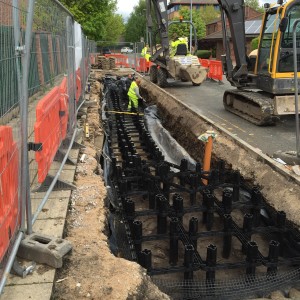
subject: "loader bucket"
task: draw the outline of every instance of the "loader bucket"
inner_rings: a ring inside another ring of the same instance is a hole
[[[200,85],[206,78],[207,72],[207,68],[205,68],[199,65],[191,65],[187,66],[183,66],[180,68],[181,76],[189,81],[193,81],[191,82],[195,85]]]

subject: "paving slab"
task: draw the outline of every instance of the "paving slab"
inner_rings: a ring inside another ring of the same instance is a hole
[[[21,285],[7,286],[5,287],[3,295],[1,296],[1,300],[28,300],[26,299],[35,300],[42,300],[49,299],[51,298],[53,282],[50,283],[44,283],[28,285]]]
[[[65,197],[66,198],[53,198],[53,197],[48,199],[42,210],[38,216],[37,220],[48,219],[55,219],[59,218],[63,219],[66,218],[67,211],[69,203],[69,198]],[[43,198],[32,198],[32,210],[33,214],[34,214],[40,203],[42,199]]]
[[[60,218],[58,219],[41,219],[37,220],[33,226],[33,232],[40,233],[41,233],[55,237],[63,238],[62,237],[64,228],[65,220],[64,218]]]

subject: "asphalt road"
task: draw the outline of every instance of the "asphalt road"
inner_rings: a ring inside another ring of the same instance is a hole
[[[199,87],[195,87],[190,83],[185,83],[178,81],[173,81],[169,80],[169,87],[164,89],[185,103],[195,111],[211,119],[215,124],[220,125],[251,145],[252,146],[259,149],[264,153],[270,155],[279,150],[286,151],[296,151],[295,119],[295,115],[286,116],[282,116],[279,121],[275,126],[259,127],[225,110],[222,102],[224,90],[232,88],[227,81],[221,85],[218,82],[207,80]]]

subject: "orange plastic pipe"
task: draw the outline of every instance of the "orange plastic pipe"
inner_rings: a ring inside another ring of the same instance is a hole
[[[209,135],[208,140],[205,146],[204,160],[203,165],[203,171],[205,172],[210,171],[211,161],[212,151],[213,143],[213,139],[211,135],[210,137]],[[207,185],[208,183],[209,182],[205,179],[202,180],[202,181],[204,185]]]

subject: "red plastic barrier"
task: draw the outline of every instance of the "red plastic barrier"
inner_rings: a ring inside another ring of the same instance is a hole
[[[147,62],[145,58],[138,58],[137,61],[138,59],[137,66],[137,70],[135,71],[142,72],[146,72],[147,70]]]
[[[67,87],[67,78],[65,77],[59,87],[60,97],[60,115],[61,129],[61,133],[62,139],[65,139],[67,133],[67,129],[69,113],[69,99]]]
[[[18,225],[20,224],[19,204],[18,197],[18,187],[19,183],[18,178],[18,150],[16,142],[13,141],[12,128],[8,126],[0,126],[0,261],[2,260],[10,244],[10,240],[14,235]]]
[[[81,82],[81,71],[79,67],[76,72],[76,93],[75,98],[76,96],[76,102],[78,102],[80,98],[82,89]]]
[[[222,81],[223,77],[222,63],[221,61],[211,60],[210,59],[209,67],[209,71],[207,77],[213,79],[217,80]]]
[[[209,68],[210,62],[211,61],[207,59],[203,59],[199,58],[199,61],[202,66],[206,68]]]
[[[128,60],[128,56],[127,56],[123,54],[119,54],[115,53],[116,54],[106,54],[105,57],[114,57],[116,60],[116,66],[119,67],[124,67],[128,68],[129,66]]]
[[[36,108],[36,122],[34,127],[35,137],[35,143],[42,143],[42,151],[35,151],[35,157],[38,164],[38,182],[42,183],[45,179],[55,155],[59,147],[61,140],[61,132],[60,117],[59,113],[61,108],[61,104],[60,97],[61,95],[58,87],[55,87],[45,96],[39,102]]]

